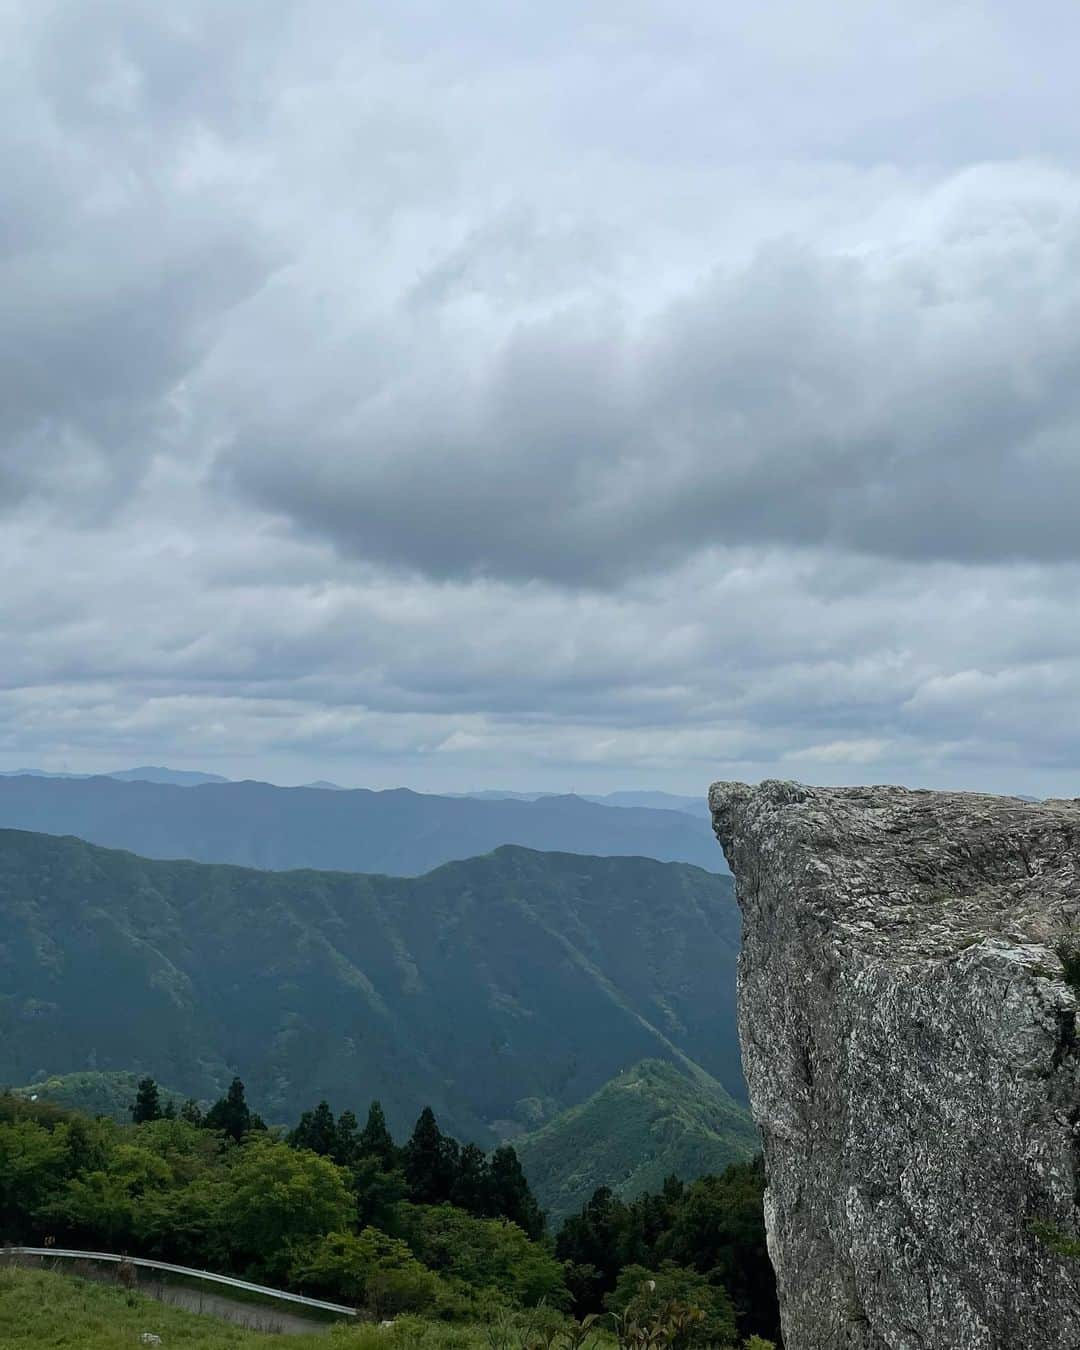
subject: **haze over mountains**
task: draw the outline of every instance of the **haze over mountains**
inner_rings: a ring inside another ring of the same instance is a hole
[[[289,1120],[321,1097],[356,1110],[378,1095],[399,1132],[429,1102],[452,1132],[484,1144],[544,1122],[594,1092],[621,1070],[649,1057],[704,1069],[735,1093],[742,1085],[734,1017],[734,972],[740,928],[730,878],[678,863],[546,853],[510,846],[412,878],[320,872],[271,872],[187,862],[160,862],[51,835],[2,830],[0,845],[0,1082],[23,1085],[55,1073],[97,1069],[149,1072],[171,1087],[198,1097],[215,1096],[236,1072],[272,1119]],[[208,790],[174,789],[190,799]]]
[[[310,867],[416,876],[447,861],[483,854],[504,844],[598,856],[640,856],[685,862],[716,872],[727,870],[708,821],[681,810],[602,804],[574,796],[546,796],[533,800],[440,797],[400,789],[385,791],[284,788],[260,782],[216,782],[182,786],[170,782],[122,781],[108,775],[86,779],[25,775],[0,778],[0,827],[74,836],[108,847],[129,849],[147,857],[233,863],[272,870]]]
[[[207,783],[223,783],[229,781],[225,776],[199,771],[177,770],[162,766],[141,766],[130,769],[109,771],[101,773],[85,773],[65,771],[49,771],[33,768],[22,768],[12,771],[0,771],[0,777],[6,778],[26,776],[50,779],[86,779],[105,777],[122,781],[141,781],[171,784],[179,786],[196,786]]]

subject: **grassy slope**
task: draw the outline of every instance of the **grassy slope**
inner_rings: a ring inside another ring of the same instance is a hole
[[[523,1165],[542,1207],[556,1220],[580,1208],[598,1186],[607,1185],[626,1201],[645,1191],[658,1191],[667,1176],[674,1174],[685,1180],[720,1171],[731,1162],[751,1158],[761,1147],[750,1115],[704,1072],[686,1074],[668,1063],[652,1060],[643,1062],[615,1078],[585,1102],[566,1111],[541,1130],[514,1141]]]
[[[5,1350],[134,1350],[143,1331],[161,1335],[163,1350],[179,1347],[183,1350],[416,1350],[490,1350],[490,1341],[483,1327],[424,1322],[415,1318],[400,1318],[394,1329],[384,1330],[370,1323],[335,1325],[328,1333],[286,1336],[248,1331],[219,1320],[171,1308],[139,1294],[129,1295],[120,1289],[51,1272],[19,1270],[0,1266],[0,1346]]]
[[[734,1013],[734,973],[740,929],[730,878],[645,858],[596,858],[507,847],[412,878],[321,872],[262,872],[222,865],[153,861],[68,838],[4,830],[0,832],[0,1083],[27,1084],[46,1076],[87,1070],[147,1073],[185,1095],[212,1099],[240,1072],[255,1105],[271,1120],[288,1121],[322,1098],[360,1112],[380,1096],[399,1135],[429,1102],[451,1133],[491,1145],[508,1122],[535,1126],[595,1091],[623,1067],[645,1058],[691,1059],[737,1090],[740,1077]]]
[[[351,1338],[329,1340],[321,1334],[288,1337],[247,1331],[220,1321],[165,1306],[145,1296],[51,1272],[0,1268],[0,1345],[6,1350],[117,1350],[140,1345],[139,1338],[144,1331],[161,1335],[163,1346],[197,1350],[278,1350],[328,1350],[336,1344],[347,1344]]]

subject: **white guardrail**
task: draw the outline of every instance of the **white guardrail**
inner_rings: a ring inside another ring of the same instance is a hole
[[[131,1257],[117,1254],[44,1247],[7,1246],[0,1248],[0,1260],[9,1256],[34,1256],[129,1264],[141,1268],[146,1268],[219,1284],[320,1310],[353,1317],[359,1316],[357,1309],[259,1285],[232,1277],[143,1258]]]

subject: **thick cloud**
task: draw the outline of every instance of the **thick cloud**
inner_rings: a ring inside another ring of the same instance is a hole
[[[1071,121],[1077,17],[1066,5],[770,3],[738,11],[709,2],[443,6],[420,0],[385,6],[19,1],[0,8],[7,115],[1,128],[0,567],[17,582],[0,590],[0,764],[85,768],[157,759],[244,773],[425,786],[609,787],[645,783],[695,791],[716,773],[883,778],[1063,792],[1076,781],[1080,463],[1080,171]]]
[[[340,368],[334,406],[254,413],[222,456],[229,480],[259,502],[332,539],[346,552],[442,575],[607,583],[682,561],[707,546],[740,543],[823,545],[918,559],[1076,559],[1080,552],[1075,510],[1080,481],[1080,178],[1024,165],[970,171],[938,188],[897,238],[857,252],[831,253],[790,241],[766,246],[744,269],[721,269],[654,312],[631,322],[606,296],[567,305],[536,319],[512,316],[482,356],[450,339],[443,314],[426,312],[406,336],[390,327],[396,360],[358,354],[355,386]]]

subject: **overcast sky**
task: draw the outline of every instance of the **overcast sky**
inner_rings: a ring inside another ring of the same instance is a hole
[[[1080,14],[1073,0],[763,0],[737,7],[712,0],[339,0],[0,0],[0,569],[0,768],[105,769],[149,762],[271,779],[427,789],[656,787],[695,793],[716,777],[886,782],[1080,794],[1080,191],[1076,107]]]

